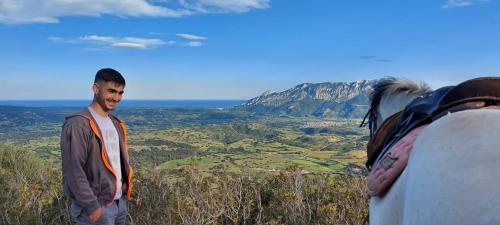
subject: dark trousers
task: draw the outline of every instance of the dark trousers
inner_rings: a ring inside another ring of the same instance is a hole
[[[127,213],[127,201],[123,197],[116,201],[111,205],[100,206],[104,209],[102,215],[98,221],[94,224],[90,222],[89,214],[83,210],[77,203],[73,201],[71,205],[71,212],[77,224],[78,225],[123,225],[125,224]]]

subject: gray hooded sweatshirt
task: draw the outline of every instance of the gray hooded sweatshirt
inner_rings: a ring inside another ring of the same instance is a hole
[[[63,186],[65,191],[72,201],[89,214],[102,205],[111,205],[114,201],[114,197],[117,191],[121,191],[130,201],[132,189],[131,185],[133,173],[129,160],[126,131],[126,127],[123,121],[112,115],[109,115],[113,122],[119,135],[120,151],[121,171],[114,171],[107,156],[100,130],[90,112],[85,108],[79,113],[67,117],[62,129],[60,144],[61,149],[63,180]],[[116,179],[115,172],[121,172],[123,179],[122,190],[117,190]]]

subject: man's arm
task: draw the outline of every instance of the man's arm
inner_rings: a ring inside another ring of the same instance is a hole
[[[90,212],[89,216],[91,223],[95,224],[99,219],[102,215],[103,213],[103,209],[100,207],[98,208],[91,213]]]
[[[73,121],[67,121],[63,127],[61,137],[62,166],[62,170],[65,181],[78,204],[83,207],[88,214],[94,214],[100,207],[99,203],[91,188],[84,168],[88,155],[88,146],[90,139],[89,129],[74,121],[81,118],[68,118]]]

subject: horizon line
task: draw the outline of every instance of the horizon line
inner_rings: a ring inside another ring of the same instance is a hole
[[[124,99],[126,100],[121,100],[121,102],[124,101],[246,101],[250,99]],[[0,101],[92,101],[92,99],[0,99]]]

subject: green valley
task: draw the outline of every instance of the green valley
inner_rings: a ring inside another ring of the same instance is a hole
[[[254,174],[278,172],[292,165],[303,167],[306,173],[340,173],[353,166],[361,167],[365,157],[364,149],[367,139],[367,130],[359,127],[360,119],[351,119],[328,117],[276,115],[255,115],[245,111],[213,109],[126,108],[122,108],[115,113],[125,120],[129,128],[129,143],[133,162],[138,168],[167,170],[171,174],[187,165],[195,167],[208,174],[221,169],[237,172],[245,171]],[[0,107],[0,115],[6,119],[0,127],[0,141],[20,145],[32,150],[44,158],[57,164],[60,156],[59,143],[59,133],[65,116],[78,111],[78,108],[24,108]],[[30,115],[30,117],[24,117],[22,123],[19,115]]]

